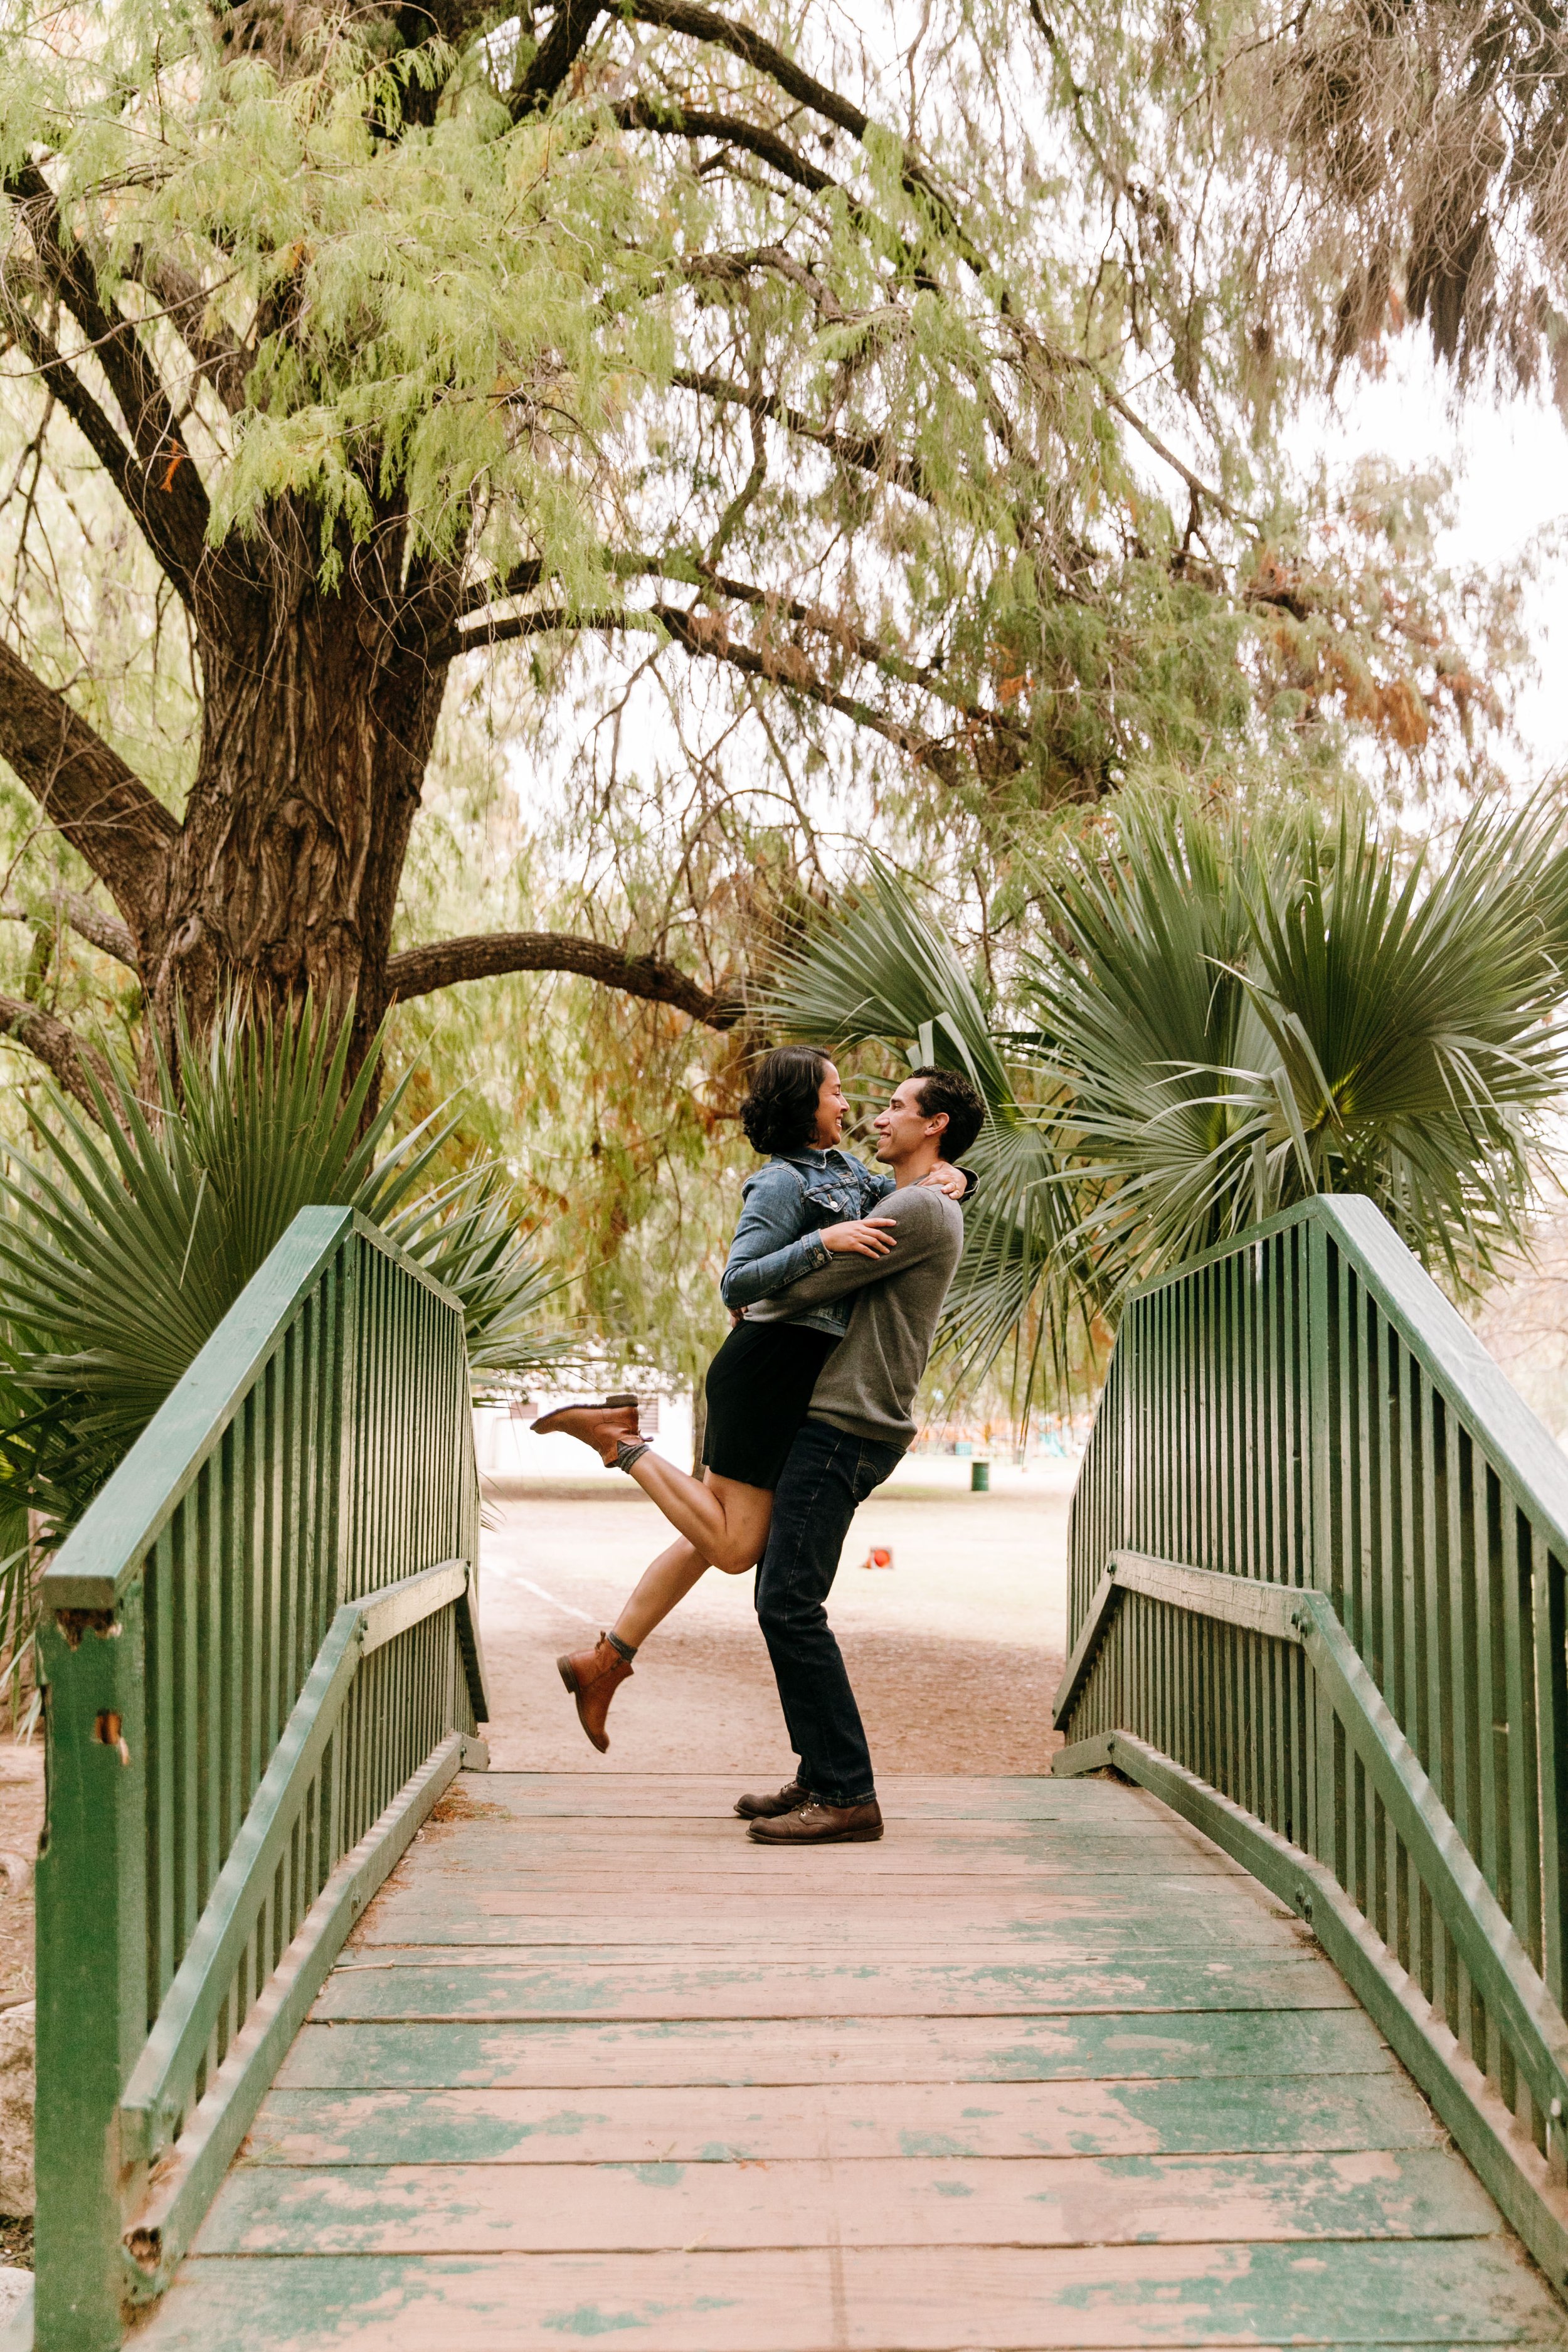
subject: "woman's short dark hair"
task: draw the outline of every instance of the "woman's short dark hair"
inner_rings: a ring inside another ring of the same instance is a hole
[[[740,1110],[741,1123],[752,1148],[761,1154],[796,1152],[815,1143],[819,1095],[829,1066],[827,1055],[817,1048],[791,1045],[771,1050],[759,1065]]]
[[[985,1110],[983,1099],[965,1074],[924,1065],[910,1074],[921,1084],[917,1098],[921,1110],[928,1118],[945,1112],[949,1122],[939,1141],[939,1155],[946,1161],[954,1162],[970,1148],[984,1121]]]

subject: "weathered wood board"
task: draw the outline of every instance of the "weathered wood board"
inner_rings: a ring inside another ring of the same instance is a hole
[[[1450,2238],[1489,2235],[1494,2211],[1480,2187],[1441,2149],[1321,2154],[933,2158],[924,2156],[537,2165],[521,2182],[513,2168],[487,2162],[246,2166],[229,2176],[201,2231],[199,2248],[207,2254],[670,2251],[690,2243],[716,2251],[818,2245],[918,2247],[931,2244],[1037,2246],[1310,2239]]]
[[[1439,2147],[1442,2134],[1418,2095],[1379,2071],[1370,2075],[1215,2075],[1147,2081],[986,2082],[981,2095],[971,2081],[903,2082],[895,2103],[879,2086],[836,2081],[785,2085],[600,2085],[590,2092],[457,2088],[324,2091],[277,2089],[249,2138],[250,2162],[318,2166],[435,2161],[455,2164],[763,2163],[802,2158],[1136,2156],[1219,2150],[1374,2151]]]
[[[1135,1958],[1076,1949],[1037,1962],[1003,1954],[967,1964],[891,1956],[879,1959],[765,1958],[753,1944],[736,1953],[700,1948],[689,1962],[672,1961],[664,1948],[597,1964],[591,1954],[549,1965],[544,1955],[502,1958],[487,1949],[448,1953],[437,1947],[381,1951],[362,1946],[331,1977],[313,2014],[328,2020],[594,2017],[647,2019],[873,2016],[932,2017],[1234,2008],[1260,2010],[1352,2005],[1352,1998],[1323,1959],[1298,1948],[1259,1951],[1213,1944]]]
[[[1143,1794],[1108,1781],[908,1781],[884,1793],[890,1829],[881,1846],[777,1857],[748,1846],[728,1782],[586,1774],[470,1778],[448,1817],[416,1845],[331,1975],[171,2291],[135,2337],[150,2352],[557,2352],[563,2340],[609,2338],[652,2352],[1048,2352],[1066,2347],[1523,2345],[1568,2352],[1565,2315],[1302,1926]]]
[[[956,2084],[1070,2080],[1157,2081],[1283,2074],[1289,2080],[1352,2073],[1373,2083],[1389,2080],[1383,2043],[1364,2013],[1345,1998],[1330,2009],[1006,2017],[769,2019],[765,2035],[751,2021],[475,2021],[310,2022],[303,2029],[279,2074],[279,2086],[568,2086],[949,2083]]]
[[[786,1881],[740,1885],[717,1875],[672,1877],[662,1871],[657,1887],[637,1893],[602,1869],[552,1878],[477,1883],[472,1874],[444,1872],[431,1884],[392,1889],[372,1906],[360,1938],[363,1943],[599,1945],[635,1928],[640,1939],[699,1948],[752,1941],[775,1949],[783,1944],[833,1949],[849,1936],[859,1948],[944,1943],[957,1931],[984,1943],[1020,1943],[1063,1951],[1215,1942],[1211,1877],[1163,1877],[1154,1872],[1034,1881],[1023,1874],[992,1880],[898,1879],[865,1874],[832,1893]],[[1226,1908],[1226,1943],[1277,1947],[1279,1924],[1293,1916],[1242,1877]]]
[[[139,2344],[171,2352],[316,2352],[350,2344],[392,2352],[556,2352],[564,2342],[603,2340],[648,2352],[1142,2352],[1142,2347],[1395,2347],[1406,2348],[1501,2346],[1562,2352],[1562,2315],[1510,2242],[1494,2238],[1442,2242],[1048,2250],[932,2248],[544,2256],[227,2257],[189,2261]]]

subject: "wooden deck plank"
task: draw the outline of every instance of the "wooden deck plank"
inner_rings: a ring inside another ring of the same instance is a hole
[[[689,1962],[595,1967],[568,1961],[552,1968],[499,1961],[488,1952],[451,1959],[407,1953],[370,1960],[359,1952],[332,1973],[311,2013],[320,2019],[628,2017],[647,2018],[1015,2015],[1224,2008],[1352,2007],[1352,1998],[1321,1957],[1217,1957],[1213,1946],[1129,1960],[1082,1953],[1031,1962],[999,1959],[992,1965],[928,1964],[893,1958],[877,1964],[714,1956]]]
[[[864,2084],[1247,2079],[1286,2074],[1305,2082],[1356,2071],[1385,2081],[1394,2070],[1387,2050],[1365,2013],[1347,2000],[1328,2008],[1083,2014],[1049,2017],[772,2019],[763,2036],[749,2020],[314,2022],[304,2027],[278,2076],[279,2086],[303,2089],[349,2086],[581,2088],[589,2093],[617,2085],[766,2085],[832,2081]]]
[[[733,1801],[746,1788],[765,1790],[772,1785],[765,1772],[742,1782],[736,1776],[623,1775],[592,1767],[568,1773],[486,1773],[483,1791],[466,1790],[452,1810],[472,1819],[553,1817],[620,1821],[640,1817],[705,1818],[734,1822]],[[1131,1784],[1092,1779],[896,1776],[878,1780],[879,1801],[889,1822],[910,1821],[1058,1822],[1141,1820],[1161,1822],[1170,1818],[1159,1801]]]
[[[1387,2150],[1438,2147],[1442,2135],[1423,2102],[1392,2067],[1386,2072],[1313,2078],[1294,2074],[1126,2082],[994,2083],[979,2094],[972,2082],[901,2083],[894,2089],[854,2084],[601,2087],[591,2093],[489,2088],[338,2091],[276,2089],[264,2105],[245,2147],[247,2164],[542,2163],[752,2162],[806,2158],[1068,2156]]]
[[[1131,1915],[1099,1916],[1076,1906],[1066,1916],[1052,1917],[1042,1905],[1022,1902],[1014,1911],[940,1900],[922,1906],[916,1895],[899,1906],[865,1900],[837,1907],[759,1902],[732,1906],[718,1896],[710,1907],[699,1888],[682,1889],[695,1920],[683,1936],[676,1906],[617,1916],[606,1904],[584,1916],[571,1913],[568,1891],[556,1889],[555,1907],[527,1907],[527,1901],[499,1894],[493,1906],[391,1906],[368,1924],[363,1947],[487,1948],[498,1953],[541,1948],[587,1955],[634,1937],[639,1952],[661,1946],[696,1955],[742,1949],[767,1955],[842,1952],[847,1946],[870,1953],[920,1953],[976,1946],[1018,1957],[1132,1956],[1155,1951],[1248,1948],[1261,1957],[1314,1949],[1309,1934],[1266,1916],[1209,1913],[1176,1903]],[[766,1922],[770,1908],[778,1914],[771,1932]]]
[[[762,1847],[736,1823],[637,1820],[618,1825],[550,1819],[529,1823],[476,1824],[458,1839],[443,1824],[421,1860],[420,1886],[540,1878],[552,1882],[609,1872],[616,1880],[655,1867],[685,1880],[720,1875],[743,1885],[821,1888],[821,1857]],[[880,1843],[854,1848],[853,1880],[963,1881],[1025,1876],[1040,1881],[1105,1877],[1245,1877],[1241,1864],[1197,1837],[1177,1837],[1137,1821],[1107,1836],[1037,1822],[995,1825],[966,1821],[942,1824],[905,1824]]]
[[[357,1937],[361,1944],[398,1940],[392,1922],[410,1922],[425,1943],[480,1943],[505,1922],[514,1943],[595,1943],[633,1936],[667,1943],[697,1931],[710,1944],[776,1931],[810,1943],[829,1943],[853,1924],[856,1933],[923,1933],[927,1944],[958,1926],[981,1944],[1023,1933],[1047,1933],[1064,1943],[1212,1943],[1222,1933],[1253,1943],[1300,1943],[1308,1934],[1292,1914],[1247,1877],[1197,1877],[1144,1869],[1038,1879],[1030,1872],[958,1882],[936,1869],[922,1877],[895,1877],[855,1863],[828,1875],[816,1854],[816,1883],[797,1860],[785,1863],[786,1877],[714,1871],[690,1877],[661,1864],[652,1884],[627,1884],[627,1871],[523,1872],[502,1864],[488,1874],[437,1869],[374,1899]]]
[[[1100,1781],[897,1781],[883,1792],[890,1835],[878,1847],[784,1856],[752,1847],[731,1815],[730,1781],[587,1773],[466,1780],[410,1853],[329,1980],[168,2298],[136,2331],[144,2352],[554,2352],[563,2338],[616,2336],[654,2352],[1125,2352],[1135,2347],[1526,2345],[1568,2352],[1568,2321],[1303,1926],[1140,1791]]]
[[[1027,2251],[1006,2248],[574,2256],[221,2258],[187,2261],[168,2297],[137,2336],[138,2352],[340,2352],[350,2344],[384,2352],[559,2352],[563,2342],[606,2337],[647,2352],[1139,2352],[1150,2345],[1214,2352],[1220,2347],[1528,2347],[1562,2352],[1561,2309],[1505,2240],[1448,2242]]]
[[[195,2242],[196,2253],[458,2253],[776,2249],[817,2246],[1036,2246],[1485,2237],[1497,2230],[1497,2211],[1464,2166],[1446,2149],[1321,2154],[963,2158],[900,2158],[536,2165],[522,2182],[514,2168],[486,2162],[253,2168],[230,2172]]]

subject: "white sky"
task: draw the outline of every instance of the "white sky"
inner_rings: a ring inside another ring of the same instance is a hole
[[[1568,517],[1568,428],[1555,410],[1533,400],[1498,401],[1474,394],[1457,416],[1452,415],[1424,337],[1409,332],[1394,345],[1387,372],[1379,381],[1357,380],[1331,408],[1326,404],[1306,429],[1308,446],[1321,453],[1337,474],[1363,457],[1383,455],[1406,467],[1446,463],[1455,471],[1455,520],[1438,551],[1445,562],[1490,566],[1518,560],[1536,537]],[[1528,591],[1526,612],[1538,650],[1541,676],[1522,698],[1518,719],[1525,744],[1518,761],[1522,780],[1532,782],[1568,763],[1568,547],[1542,560],[1538,577]]]

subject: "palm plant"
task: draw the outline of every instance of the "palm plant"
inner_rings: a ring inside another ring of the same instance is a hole
[[[0,1503],[30,1507],[56,1538],[69,1526],[168,1394],[302,1205],[352,1204],[462,1300],[476,1388],[494,1388],[564,1352],[565,1341],[539,1333],[538,1313],[555,1284],[518,1236],[502,1171],[490,1160],[443,1179],[438,1171],[454,1124],[437,1114],[394,1139],[402,1084],[372,1113],[376,1050],[348,1084],[349,1025],[300,1009],[262,1024],[235,1004],[204,1044],[178,1035],[179,1082],[159,1055],[151,1108],[121,1074],[100,1090],[100,1130],[56,1090],[32,1121],[33,1146],[0,1179],[12,1214],[0,1229]]]
[[[994,1029],[986,996],[966,972],[946,937],[930,922],[894,876],[874,860],[870,882],[837,913],[815,919],[803,940],[781,954],[759,1007],[784,1034],[840,1051],[875,1041],[907,1049],[910,1064],[958,1062],[985,1100],[988,1118],[964,1160],[975,1171],[979,1187],[966,1216],[966,1249],[948,1305],[949,1338],[983,1367],[1024,1333],[1035,1293],[1047,1285],[1055,1311],[1037,1319],[1027,1381],[1043,1337],[1060,1345],[1069,1304],[1061,1275],[1070,1258],[1071,1199],[1060,1183],[1053,1117],[1056,1090],[1041,1092],[1016,1040]]]
[[[1327,832],[1298,814],[1211,818],[1129,798],[1118,810],[1113,847],[1070,852],[1038,899],[1039,924],[1010,977],[1017,1017],[1001,1027],[946,942],[885,869],[843,910],[816,923],[776,972],[770,1010],[786,1032],[843,1045],[875,1037],[929,1055],[938,1034],[959,1051],[991,1108],[979,1200],[949,1310],[947,1338],[975,1373],[1033,1323],[1026,1395],[1044,1352],[1064,1371],[1075,1318],[1115,1320],[1127,1289],[1317,1191],[1369,1193],[1420,1258],[1462,1293],[1521,1248],[1548,1115],[1563,1090],[1561,860],[1545,812],[1468,823],[1440,870],[1417,856],[1401,875],[1366,822],[1345,817]]]

